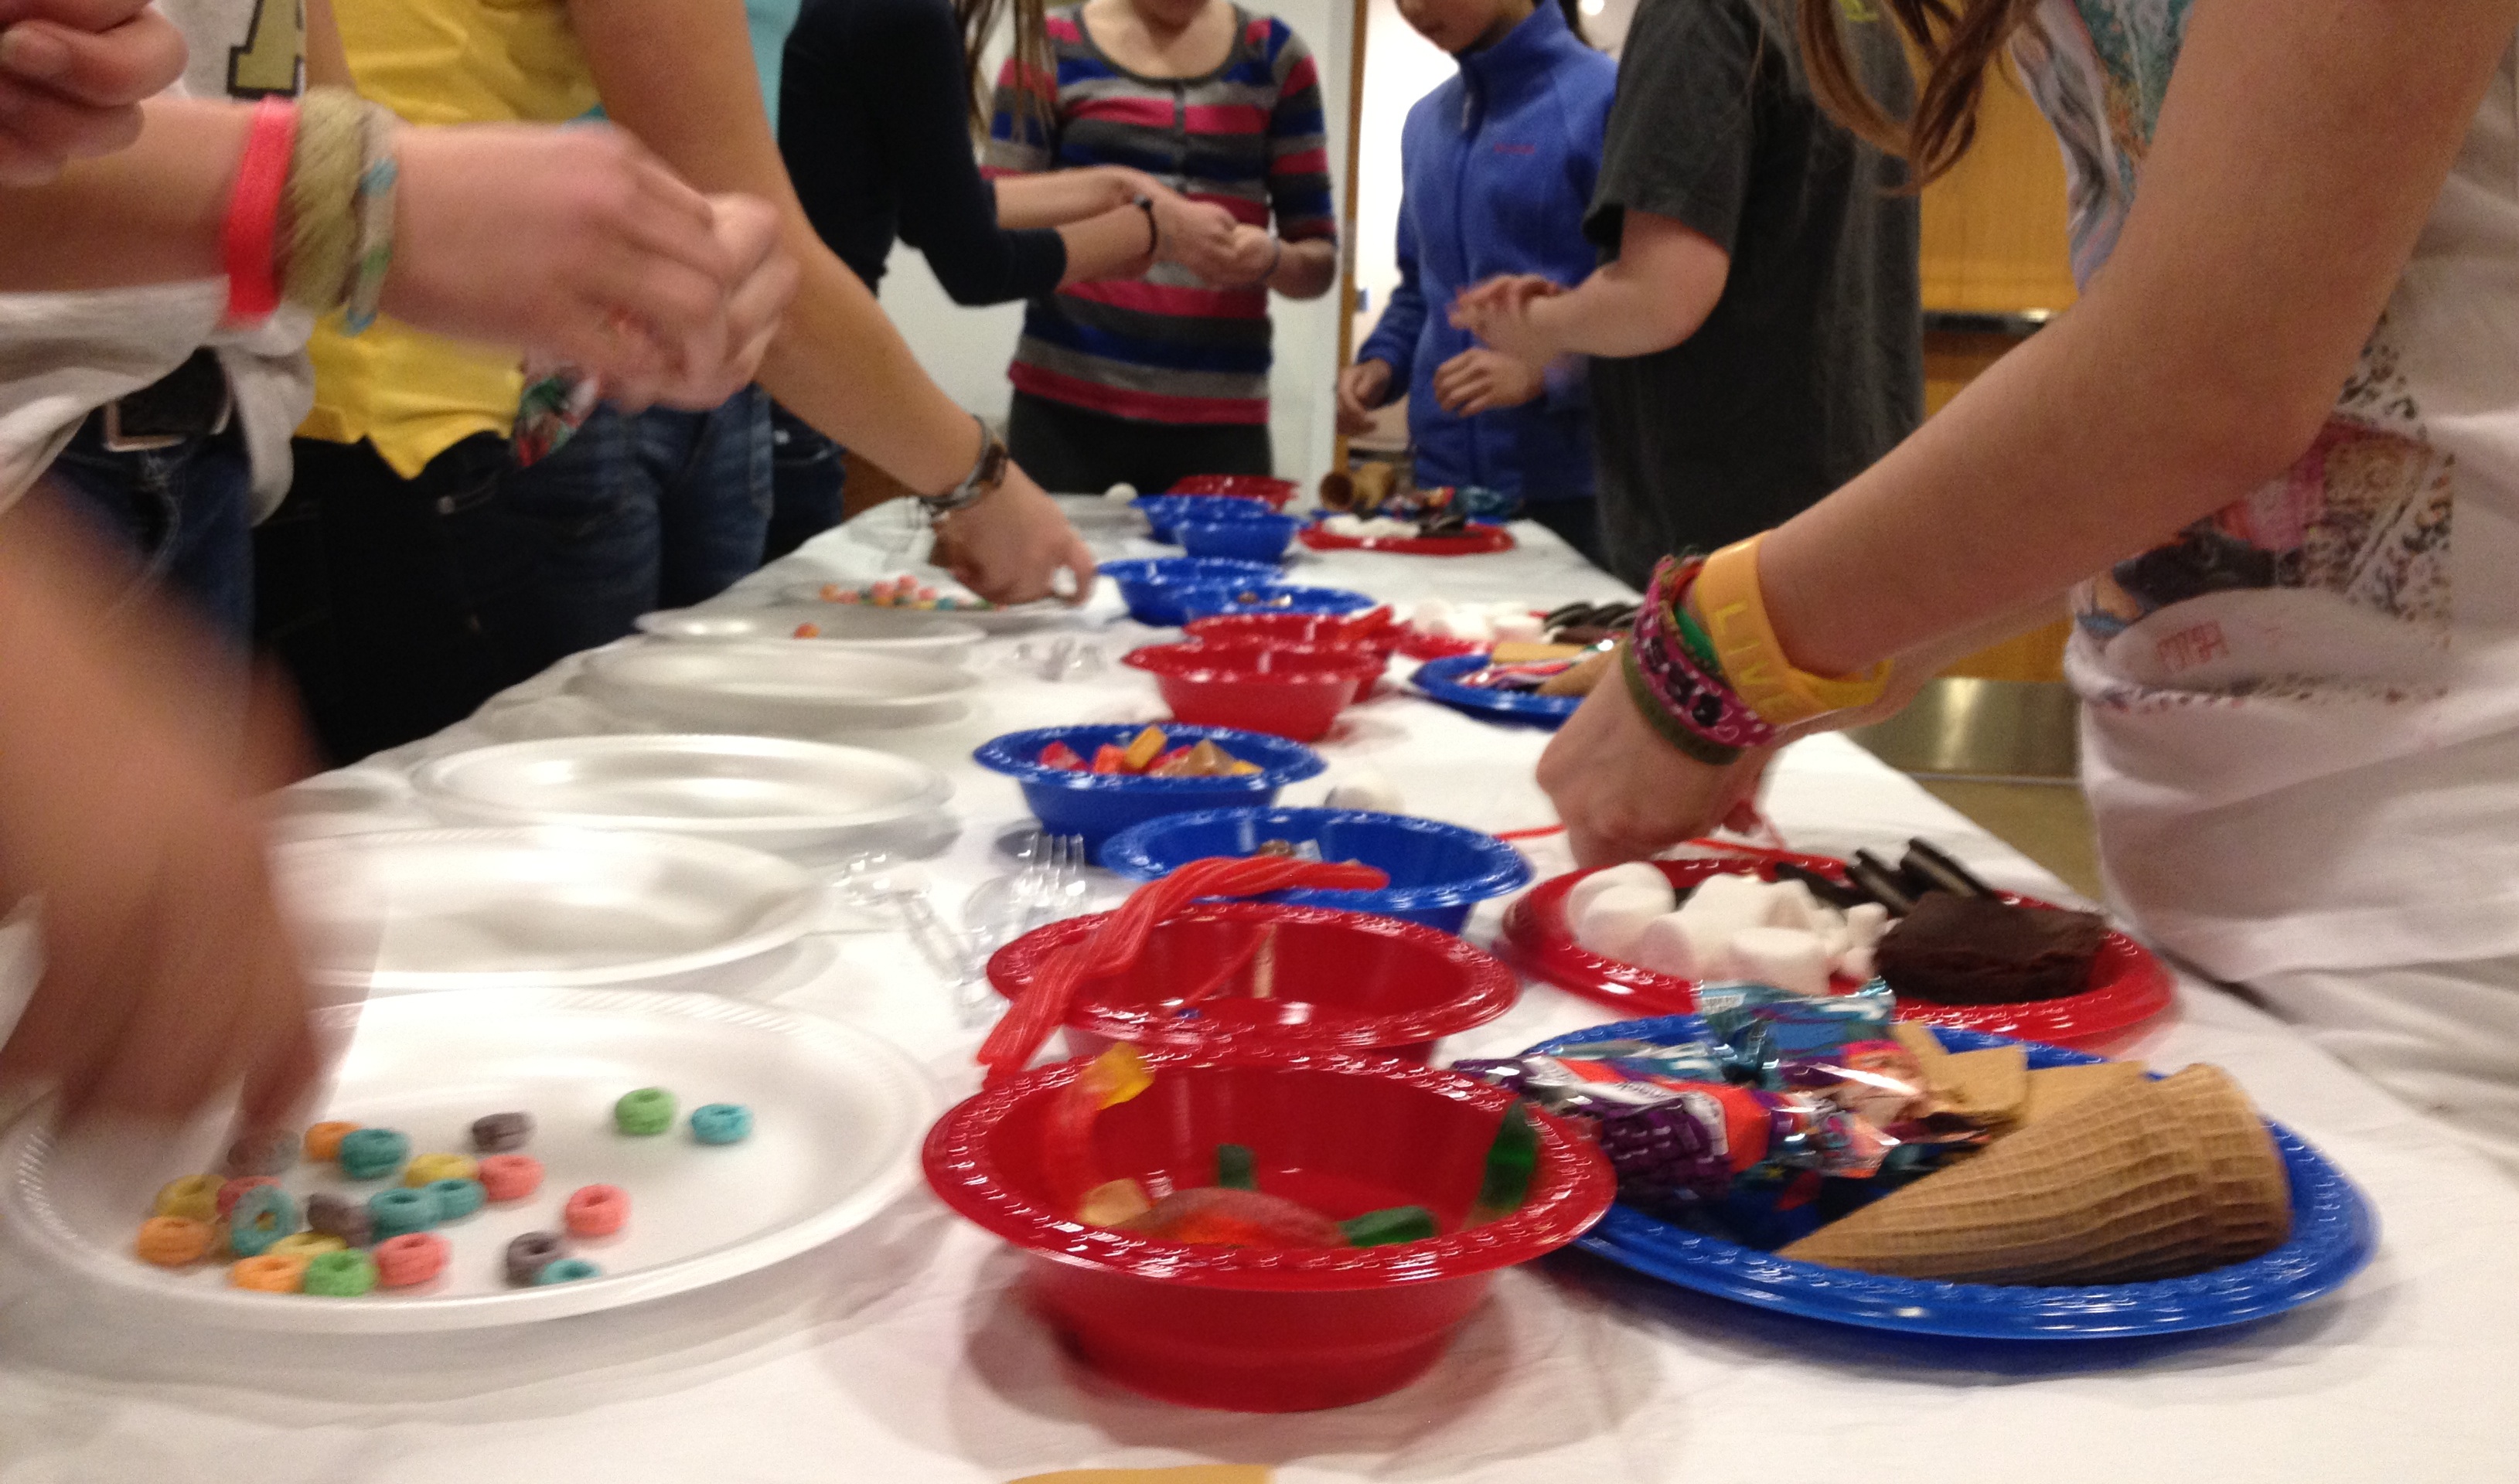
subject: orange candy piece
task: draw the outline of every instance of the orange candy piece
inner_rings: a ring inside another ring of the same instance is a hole
[[[187,1265],[206,1255],[216,1238],[216,1230],[210,1223],[184,1217],[159,1216],[144,1221],[136,1244],[137,1255],[153,1264],[171,1267]]]
[[[364,1125],[346,1121],[326,1121],[312,1124],[303,1135],[303,1150],[306,1158],[313,1161],[325,1162],[336,1160],[342,1137]]]
[[[248,1290],[281,1293],[294,1293],[301,1290],[304,1273],[310,1259],[302,1254],[266,1253],[258,1256],[241,1259],[230,1265],[231,1286]]]
[[[411,1287],[424,1283],[438,1275],[446,1266],[450,1246],[443,1239],[428,1233],[412,1233],[388,1239],[373,1250],[380,1286],[390,1288]]]
[[[629,1211],[629,1197],[616,1186],[597,1184],[581,1188],[566,1199],[563,1210],[565,1225],[572,1235],[584,1238],[609,1236],[619,1231],[626,1222]]]

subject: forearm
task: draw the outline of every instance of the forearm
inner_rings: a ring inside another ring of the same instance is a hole
[[[220,229],[238,161],[243,153],[251,110],[241,106],[204,101],[161,100],[145,105],[143,134],[134,145],[110,156],[74,162],[45,187],[0,190],[0,291],[87,289],[215,277],[221,274]]]
[[[1315,239],[1285,243],[1277,265],[1267,278],[1267,286],[1274,292],[1289,298],[1306,300],[1320,297],[1336,284],[1338,274],[1338,256],[1335,242]]]
[[[1653,354],[1682,343],[1699,329],[1719,294],[1677,291],[1625,257],[1601,267],[1580,284],[1567,292],[1532,300],[1526,315],[1546,352],[1543,361],[1569,354],[1615,358]]]
[[[950,490],[968,473],[979,452],[979,430],[971,415],[954,403],[930,379],[862,282],[816,239],[810,251],[784,233],[785,246],[799,258],[802,285],[761,369],[759,380],[783,407],[921,494]]]
[[[1066,249],[1067,265],[1059,286],[1104,278],[1130,276],[1143,272],[1156,243],[1151,215],[1132,205],[1123,205],[1085,220],[1057,228]]]
[[[994,177],[997,223],[1008,229],[1064,226],[1093,218],[1130,204],[1139,193],[1125,172],[1100,167]]]

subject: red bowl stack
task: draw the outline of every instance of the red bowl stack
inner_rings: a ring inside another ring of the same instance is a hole
[[[1267,476],[1229,474],[1184,476],[1165,493],[1175,495],[1232,496],[1266,500],[1273,510],[1282,512],[1300,491],[1293,481]]]
[[[1338,716],[1381,673],[1385,661],[1368,650],[1351,647],[1306,646],[1249,640],[1214,643],[1203,641],[1144,646],[1126,655],[1126,665],[1153,674],[1175,719],[1186,723],[1237,727],[1308,742],[1326,735]]]

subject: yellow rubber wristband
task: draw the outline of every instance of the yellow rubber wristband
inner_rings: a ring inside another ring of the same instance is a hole
[[[1891,667],[1885,660],[1861,677],[1832,677],[1810,675],[1793,667],[1777,638],[1765,609],[1757,570],[1757,548],[1762,537],[1753,537],[1723,548],[1705,560],[1689,597],[1721,662],[1724,679],[1761,719],[1781,728],[1826,714],[1867,706],[1885,690]]]

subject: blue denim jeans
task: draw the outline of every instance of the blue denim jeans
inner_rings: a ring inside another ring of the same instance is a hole
[[[99,418],[92,415],[48,472],[66,497],[65,503],[111,547],[129,556],[135,583],[157,585],[199,610],[221,633],[242,647],[249,641],[253,623],[250,461],[235,429],[148,452],[113,453],[104,448]]]
[[[784,556],[814,537],[841,523],[845,517],[844,495],[846,468],[841,446],[773,402],[772,406],[773,504],[764,554],[765,562]]]

